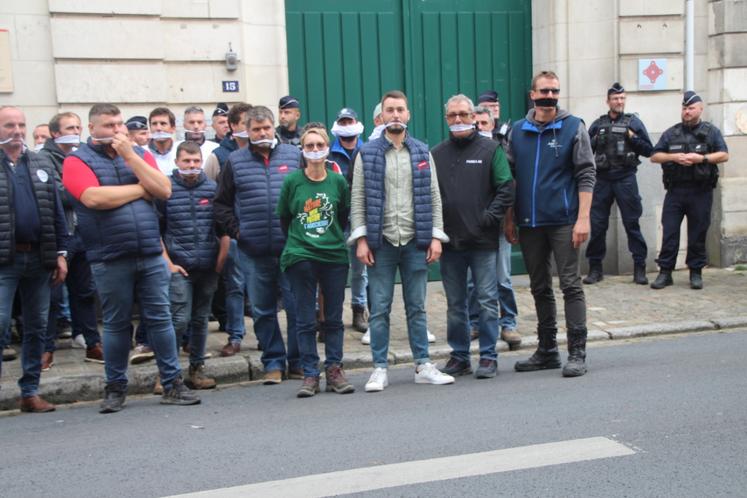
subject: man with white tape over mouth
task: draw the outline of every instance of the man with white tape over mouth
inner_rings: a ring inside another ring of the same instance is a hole
[[[150,131],[150,140],[148,144],[148,149],[154,157],[160,171],[169,177],[174,169],[173,167],[176,157],[176,149],[180,143],[174,139],[176,127],[176,121],[174,113],[169,109],[165,107],[157,107],[151,111],[148,118]]]
[[[29,150],[24,143],[26,132],[25,114],[14,106],[2,106],[0,110],[0,223],[9,228],[0,241],[0,330],[5,331],[9,326],[15,292],[19,288],[24,318],[24,336],[22,354],[23,375],[18,382],[21,392],[20,410],[24,412],[47,412],[55,410],[55,406],[38,396],[43,346],[42,341],[46,330],[50,298],[50,283],[59,284],[65,279],[67,272],[66,252],[67,229],[62,206],[54,179],[53,165],[44,157]]]
[[[371,313],[369,321],[371,346],[374,369],[365,387],[366,392],[382,391],[388,384],[387,370],[390,327],[390,314],[396,273],[399,268],[407,317],[408,334],[415,364],[415,383],[449,384],[454,382],[454,378],[439,371],[430,360],[429,353],[425,304],[428,264],[437,261],[441,254],[441,243],[449,240],[443,229],[440,195],[433,160],[426,144],[411,137],[406,131],[410,117],[407,98],[401,91],[393,90],[382,97],[382,118],[386,128],[380,137],[363,145],[354,163],[353,183],[351,205],[351,235],[347,243],[356,246],[356,257],[368,267]]]

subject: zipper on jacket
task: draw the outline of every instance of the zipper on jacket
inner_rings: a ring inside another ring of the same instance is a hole
[[[537,136],[537,143],[535,159],[534,172],[533,182],[532,186],[531,211],[531,226],[536,228],[536,193],[538,173],[539,163],[541,148],[541,140],[542,132],[540,131]]]
[[[563,197],[566,216],[567,218],[569,215],[569,206],[567,194],[567,190],[565,187],[563,190]]]
[[[136,257],[140,257],[140,240],[138,226],[137,217],[133,206],[133,202],[128,203],[133,219],[135,226],[135,238],[137,246],[137,253]],[[115,172],[118,179],[119,185],[122,185],[120,173],[116,163],[116,159],[113,160]],[[102,251],[102,253],[104,249],[102,245]],[[103,237],[102,239],[102,243],[103,245]]]
[[[191,216],[193,229],[193,252],[196,257],[196,268],[200,268],[199,254],[197,250],[198,244],[198,237],[197,222],[195,206],[194,199],[194,193],[193,189],[189,189],[190,203]]]

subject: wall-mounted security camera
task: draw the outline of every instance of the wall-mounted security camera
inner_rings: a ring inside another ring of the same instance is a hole
[[[226,51],[225,57],[226,69],[229,71],[235,71],[238,67],[238,54],[232,50],[232,46],[229,42],[229,49],[227,53]]]

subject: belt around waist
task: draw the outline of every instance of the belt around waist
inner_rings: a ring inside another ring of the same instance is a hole
[[[15,248],[16,252],[32,252],[38,250],[39,246],[37,243],[16,243]]]

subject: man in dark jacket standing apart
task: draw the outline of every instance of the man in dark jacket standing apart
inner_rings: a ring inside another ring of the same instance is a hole
[[[0,110],[0,223],[6,228],[0,239],[0,330],[4,333],[9,328],[15,291],[20,290],[24,321],[22,356],[23,375],[18,382],[21,392],[20,410],[24,412],[48,412],[55,410],[55,406],[38,396],[43,346],[42,342],[46,329],[50,298],[50,284],[59,285],[65,279],[67,272],[66,254],[67,230],[62,206],[54,177],[54,166],[46,159],[27,149],[24,143],[26,132],[25,114],[17,107],[3,106]]]
[[[586,251],[586,256],[589,260],[589,275],[583,280],[583,284],[593,284],[603,280],[603,270],[602,263],[606,253],[606,235],[609,223],[610,211],[614,200],[619,209],[628,240],[628,247],[633,256],[634,266],[634,282],[641,285],[647,284],[646,271],[647,246],[640,228],[639,221],[642,214],[642,205],[636,178],[637,167],[640,163],[639,156],[649,157],[654,149],[643,122],[634,114],[624,113],[626,97],[625,89],[618,83],[614,83],[607,91],[607,103],[610,111],[594,121],[589,129],[589,134],[594,152],[597,174],[591,210],[591,235]]]
[[[246,270],[255,331],[262,349],[262,360],[265,372],[265,384],[279,384],[282,380],[287,358],[292,374],[301,369],[295,330],[295,305],[288,281],[280,269],[279,258],[285,245],[285,238],[276,209],[282,184],[286,176],[299,168],[301,153],[296,146],[276,143],[273,112],[263,106],[256,106],[247,111],[246,119],[250,147],[238,149],[231,154],[222,171],[214,204],[215,218],[219,231],[238,241],[240,263]],[[283,341],[277,317],[278,289],[282,291],[287,320],[288,355]]]
[[[512,177],[505,155],[498,142],[481,136],[474,127],[474,105],[467,96],[460,94],[452,97],[446,103],[446,121],[449,127],[449,137],[432,150],[443,207],[444,229],[450,239],[444,246],[441,261],[442,281],[447,299],[447,340],[452,349],[451,356],[443,372],[450,375],[464,375],[472,372],[470,361],[470,326],[468,313],[467,272],[469,268],[474,278],[480,312],[479,323],[480,358],[476,378],[493,378],[497,373],[497,353],[495,347],[499,330],[498,319],[497,254],[501,232],[501,221],[513,201]]]
[[[525,264],[529,274],[531,291],[534,298],[538,322],[539,345],[536,351],[529,359],[515,363],[516,371],[531,371],[560,367],[561,363],[556,340],[557,326],[557,311],[552,285],[551,260],[555,261],[565,305],[565,314],[569,356],[562,373],[568,378],[586,374],[585,351],[587,334],[585,297],[579,271],[579,247],[588,238],[590,230],[590,210],[595,179],[595,167],[589,136],[582,120],[557,107],[560,85],[557,75],[550,71],[544,71],[533,77],[530,97],[535,104],[525,118],[514,124],[509,140],[508,154],[516,182],[516,199],[512,216],[506,215],[505,226],[506,237],[513,243],[520,242]],[[520,229],[520,238],[516,230],[517,223]]]
[[[170,274],[163,258],[158,219],[152,202],[153,198],[165,200],[171,196],[171,182],[158,168],[153,156],[131,143],[120,110],[111,103],[94,104],[89,112],[89,140],[64,160],[63,168],[63,184],[76,200],[77,227],[84,245],[101,301],[104,325],[105,397],[100,408],[100,413],[113,413],[122,410],[126,399],[128,357],[131,344],[131,314],[134,297],[137,293],[141,319],[147,330],[149,343],[155,354],[163,387],[162,404],[191,405],[201,402],[183,383],[170,311],[169,292]]]

